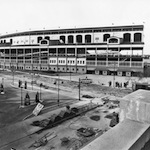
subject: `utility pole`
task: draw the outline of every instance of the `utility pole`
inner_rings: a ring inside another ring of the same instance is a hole
[[[42,82],[40,85],[40,100],[42,100],[42,90],[41,92]]]
[[[59,101],[60,103],[59,96],[59,72],[58,75],[58,100],[57,101],[59,107]]]
[[[115,89],[115,65],[116,65],[114,61],[114,67],[113,80],[113,86]]]
[[[70,81],[71,81],[71,63],[70,63]],[[70,61],[71,62],[71,61]]]
[[[81,89],[80,84],[80,77],[79,79],[79,102],[81,100],[80,97],[80,87]]]

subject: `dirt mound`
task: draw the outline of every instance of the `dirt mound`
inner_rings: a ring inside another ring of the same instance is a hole
[[[92,116],[91,115],[90,119],[95,121],[99,121],[100,120],[100,116],[96,115]]]

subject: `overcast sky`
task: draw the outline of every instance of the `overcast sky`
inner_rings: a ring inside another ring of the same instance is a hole
[[[7,33],[11,33],[23,31],[42,29],[66,28],[83,27],[90,27],[111,26],[113,22],[115,25],[121,25],[144,24],[145,28],[144,32],[145,36],[145,47],[144,54],[150,54],[150,0],[0,0],[0,34],[2,35]]]

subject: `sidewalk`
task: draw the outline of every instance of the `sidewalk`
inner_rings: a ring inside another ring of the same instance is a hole
[[[11,146],[12,143],[16,141],[26,137],[31,137],[28,135],[30,135],[36,132],[42,128],[34,126],[33,126],[30,124],[34,121],[38,120],[42,120],[48,118],[52,115],[54,114],[58,114],[61,110],[65,110],[66,108],[64,107],[62,108],[60,108],[56,110],[46,113],[42,115],[36,116],[32,118],[25,120],[21,122],[19,122],[15,124],[13,124],[3,128],[0,128],[0,148],[1,150],[8,145]],[[84,101],[79,101],[78,103],[71,105],[71,107],[80,106],[88,103],[90,102],[86,100]]]

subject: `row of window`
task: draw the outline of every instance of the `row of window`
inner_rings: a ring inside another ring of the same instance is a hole
[[[76,41],[75,43],[83,43],[83,39],[84,36],[84,41],[85,41],[84,43],[90,43],[92,42],[92,37],[89,33],[88,35],[76,35]],[[75,36],[71,35],[67,36],[67,37],[63,35],[64,36],[61,36],[59,37],[60,43],[66,43],[66,37],[67,39],[67,43],[70,44],[74,43],[74,37]],[[41,41],[41,44],[49,44],[48,41],[50,41],[50,37],[49,36],[45,36],[44,38],[40,36],[38,37],[37,38],[37,43],[40,43]],[[142,40],[142,34],[140,33],[134,33],[134,42],[141,42]],[[126,33],[124,34],[123,35],[123,42],[131,42],[131,33]],[[32,40],[28,40],[22,41],[24,40],[18,41],[14,41],[14,43],[21,44],[25,44],[29,42],[29,44],[33,44],[34,42],[33,38]],[[108,38],[112,37],[111,36],[110,34],[104,34],[103,37],[103,42],[106,42]],[[0,43],[7,43],[6,40],[0,40]],[[12,44],[13,43],[13,39],[10,39],[10,42],[7,42]],[[95,39],[96,41],[100,39],[97,36]],[[56,43],[54,44],[59,44],[55,41]]]
[[[85,61],[84,60],[80,60],[80,62],[78,59],[77,64],[85,64]],[[75,61],[73,60],[68,60],[68,64],[75,64]],[[60,64],[64,64],[65,62],[65,60],[60,60],[58,61]],[[50,60],[50,63],[56,63],[56,60]]]
[[[142,40],[142,34],[140,33],[134,33],[134,42],[141,42]],[[123,42],[131,42],[131,35],[130,33],[127,33],[123,34]],[[76,35],[76,43],[83,43],[83,35]],[[85,43],[90,43],[92,42],[92,38],[91,35],[85,35]],[[67,37],[67,39],[68,37],[67,42],[71,44],[72,43],[74,43],[74,36],[72,35],[70,35]],[[107,39],[111,37],[111,35],[109,34],[104,34],[103,37],[103,42],[107,42]],[[61,43],[66,43],[66,36],[60,36]],[[42,37],[38,37],[37,42],[38,40],[38,44],[43,38]],[[45,39],[50,40],[50,37],[46,36]],[[99,40],[99,38],[96,38],[96,40]]]
[[[71,70],[69,71],[75,71],[75,68],[67,68],[67,71]],[[50,66],[50,70],[57,70],[57,68],[51,68]],[[84,67],[83,69],[82,67],[82,71],[85,71]],[[58,68],[59,72],[61,69],[61,68]],[[65,68],[62,68],[62,70],[64,70],[65,72]],[[78,67],[76,70],[79,71]]]

